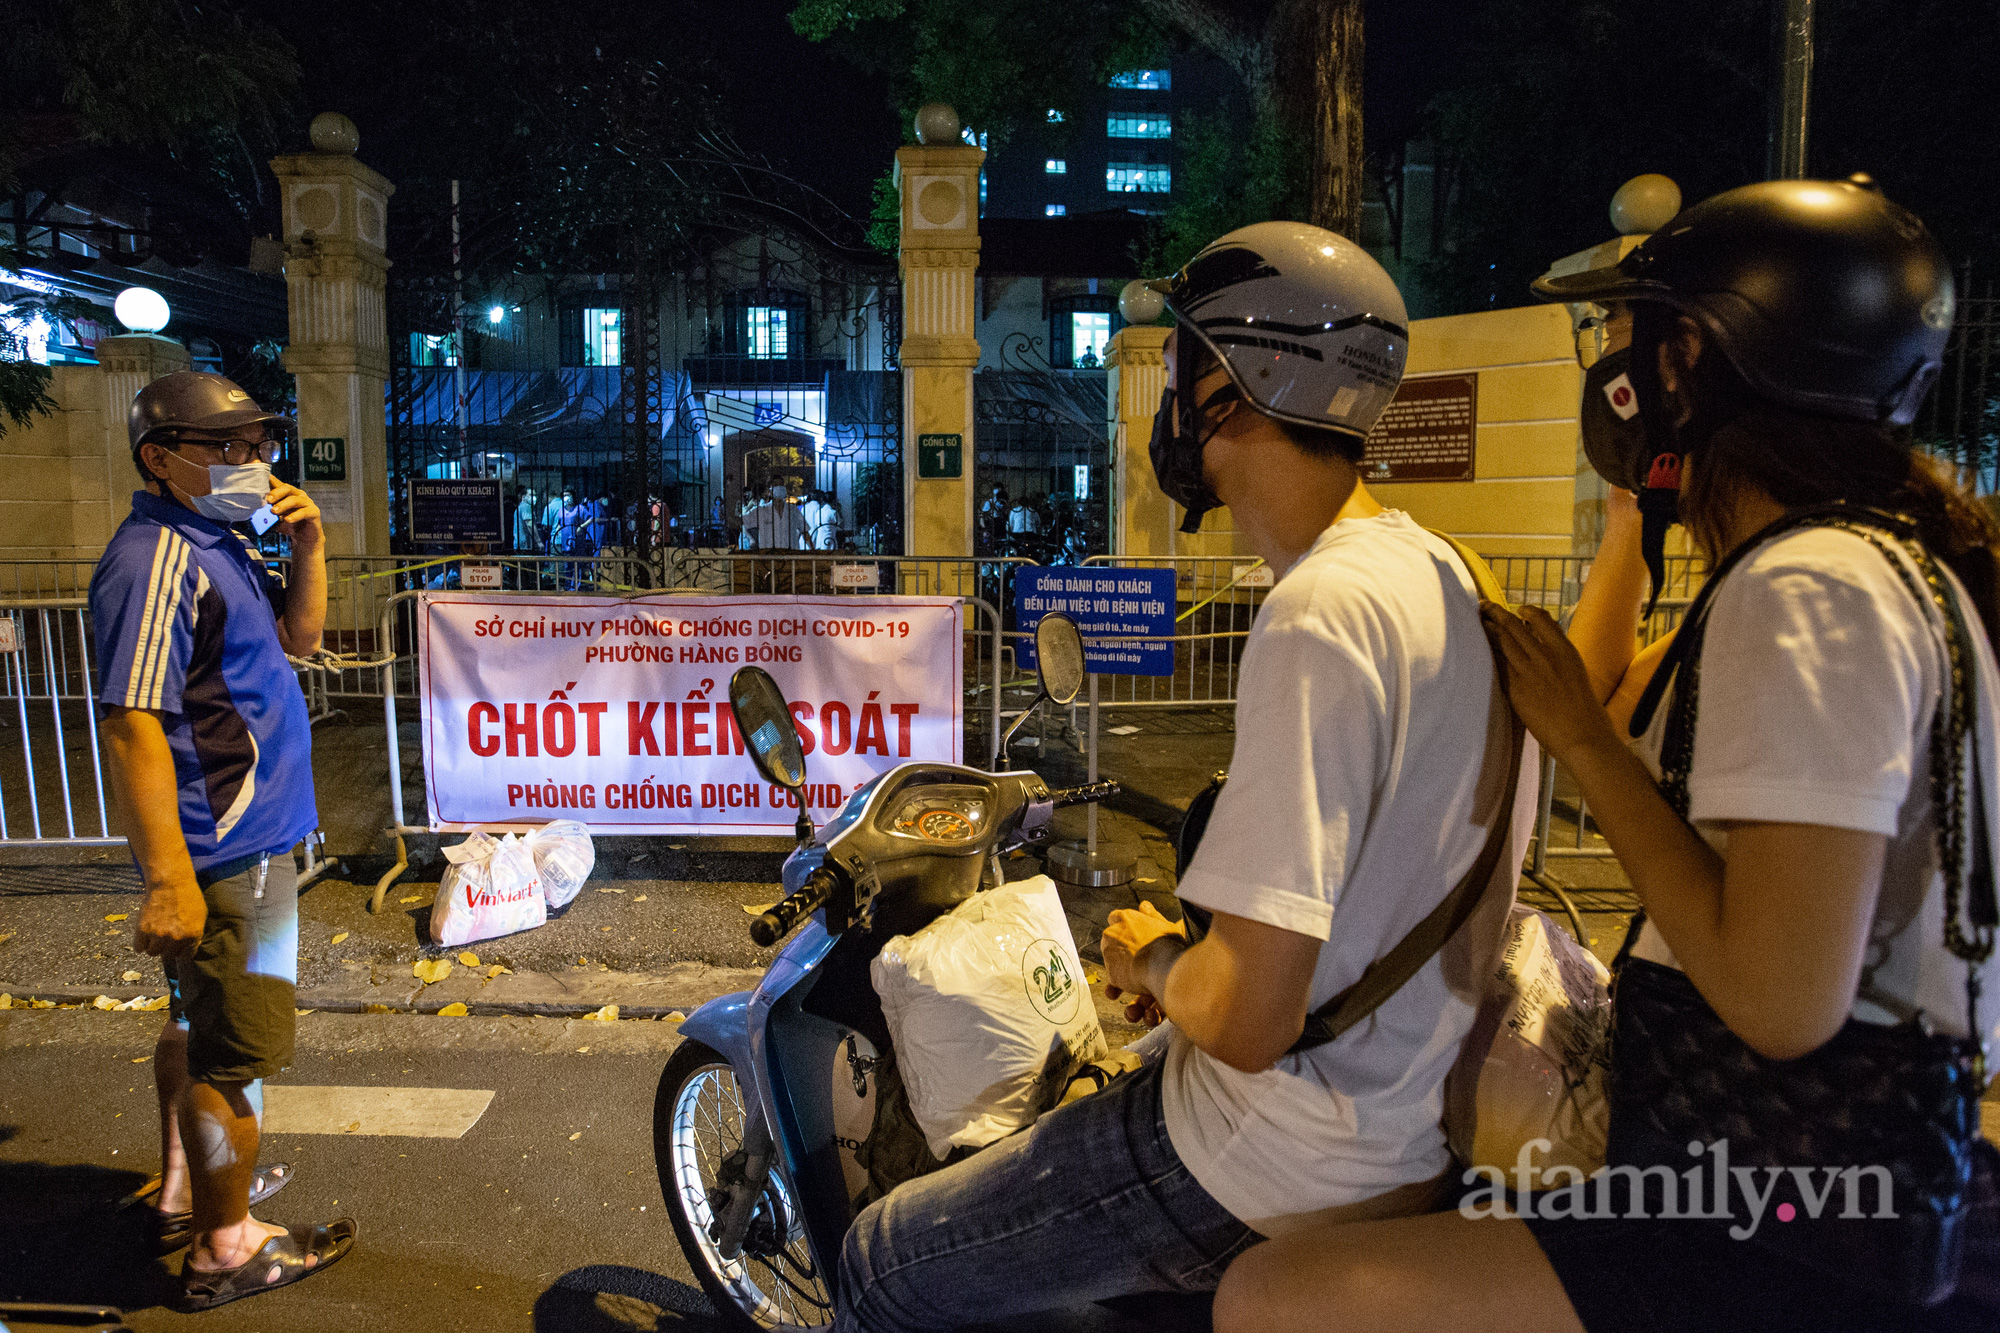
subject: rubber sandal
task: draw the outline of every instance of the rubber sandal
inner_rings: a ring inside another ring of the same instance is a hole
[[[163,1256],[187,1245],[191,1237],[192,1211],[168,1213],[154,1209],[155,1252]],[[278,1192],[288,1184],[294,1173],[287,1162],[258,1168],[253,1177],[247,1206],[253,1208]],[[157,1197],[161,1179],[156,1177],[148,1185],[128,1198],[127,1202],[135,1202],[143,1198]]]
[[[202,1311],[252,1295],[290,1285],[331,1266],[350,1251],[359,1230],[350,1217],[306,1229],[292,1228],[285,1235],[271,1237],[245,1264],[228,1270],[204,1271],[184,1267],[182,1275],[182,1309],[188,1312]]]

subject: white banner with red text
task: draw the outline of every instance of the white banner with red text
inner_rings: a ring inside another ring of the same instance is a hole
[[[728,680],[742,665],[759,665],[773,676],[789,701],[807,758],[806,804],[821,821],[869,778],[909,759],[961,763],[963,611],[957,599],[930,597],[654,596],[629,599],[425,592],[418,625],[424,761],[430,825],[442,831],[575,818],[604,834],[790,832],[796,821],[796,798],[758,776],[728,702]]]

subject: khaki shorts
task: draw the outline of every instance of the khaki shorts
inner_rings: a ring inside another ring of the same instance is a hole
[[[193,958],[166,962],[171,1018],[188,1032],[188,1066],[191,1079],[217,1083],[239,1083],[273,1076],[292,1062],[294,1050],[297,955],[297,873],[289,850],[271,854],[267,871],[260,876],[260,857],[226,863],[198,874],[208,913],[200,944]]]

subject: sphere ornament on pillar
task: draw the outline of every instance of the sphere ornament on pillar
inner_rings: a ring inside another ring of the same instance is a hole
[[[132,333],[151,334],[164,329],[170,320],[170,310],[167,302],[159,293],[149,288],[136,286],[125,289],[117,296],[114,303],[114,315],[124,327]]]
[[[1143,279],[1134,279],[1124,285],[1119,296],[1119,311],[1126,323],[1133,325],[1150,325],[1159,318],[1165,307],[1163,294]]]
[[[1677,184],[1667,176],[1656,173],[1647,173],[1630,178],[1615,192],[1609,207],[1610,220],[1617,231],[1624,235],[1647,234],[1661,230],[1681,209],[1681,192]]]
[[[349,118],[339,112],[327,111],[314,116],[309,128],[309,136],[314,149],[323,153],[352,155],[358,150],[359,140],[358,130]]]
[[[919,143],[928,146],[951,146],[961,142],[961,122],[954,108],[947,103],[933,102],[920,107],[915,119],[915,129]]]

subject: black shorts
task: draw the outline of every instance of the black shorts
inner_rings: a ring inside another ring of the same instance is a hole
[[[1562,1284],[1587,1333],[1704,1333],[1723,1328],[1773,1333],[1988,1333],[2000,1327],[2000,1153],[1983,1141],[1977,1145],[1972,1208],[1959,1287],[1948,1301],[1925,1310],[1869,1302],[1864,1274],[1856,1285],[1844,1284],[1757,1245],[1731,1240],[1720,1226],[1663,1218],[1524,1218]],[[1581,1188],[1597,1190],[1604,1182],[1593,1180]]]
[[[187,1030],[189,1077],[215,1083],[239,1083],[273,1076],[292,1062],[296,1024],[297,918],[297,873],[289,851],[273,853],[260,883],[260,857],[230,862],[196,874],[209,910],[200,944],[193,958],[166,962],[171,1018]]]

